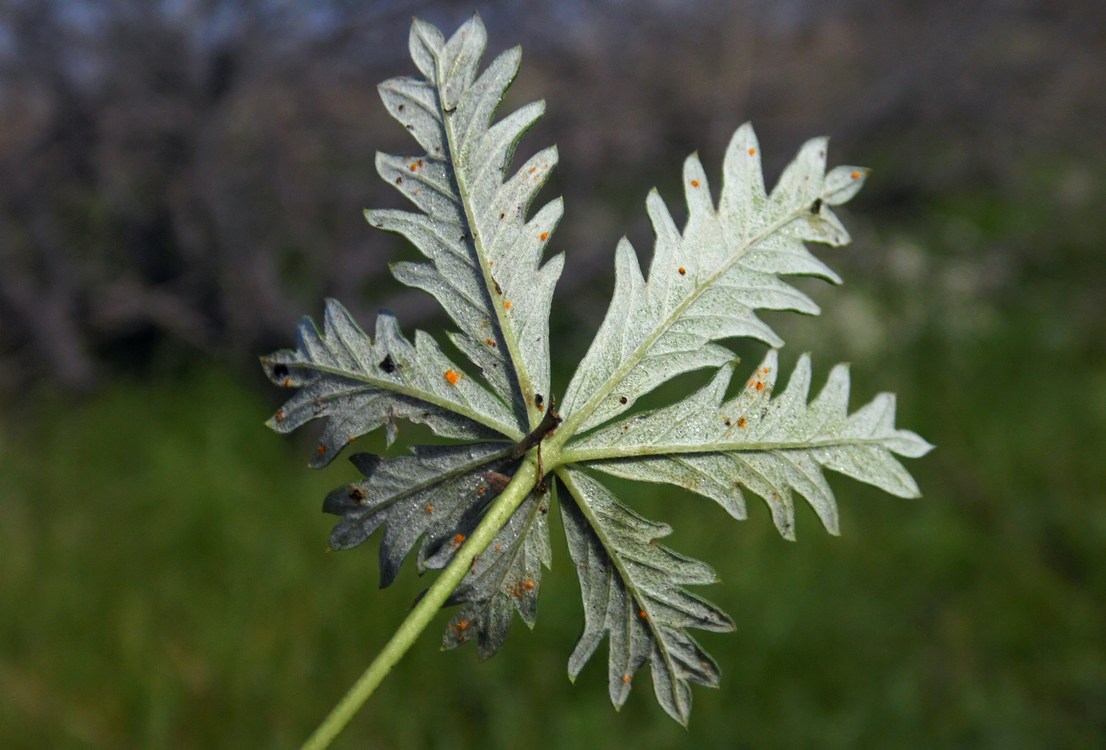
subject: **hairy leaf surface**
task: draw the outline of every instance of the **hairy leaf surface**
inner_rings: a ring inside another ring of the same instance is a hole
[[[650,664],[656,698],[667,713],[686,726],[692,702],[689,682],[716,688],[720,675],[716,664],[687,632],[688,628],[727,632],[735,627],[727,615],[713,605],[689,593],[683,586],[715,583],[717,575],[705,564],[678,554],[655,541],[671,533],[670,527],[644,519],[617,501],[604,486],[579,470],[567,469],[557,473],[573,496],[562,501],[562,511],[570,552],[577,569],[584,601],[585,629],[569,661],[569,675],[574,679],[607,635],[609,639],[608,681],[611,700],[619,708],[628,698],[634,674],[646,661]]]
[[[404,559],[421,539],[418,558],[420,571],[433,555],[456,549],[472,527],[473,520],[496,493],[490,491],[485,475],[505,468],[510,461],[510,447],[500,443],[477,443],[457,446],[422,446],[414,448],[413,455],[386,459],[366,453],[354,454],[350,459],[366,479],[332,491],[324,502],[324,511],[342,517],[331,534],[331,546],[337,550],[347,549],[362,543],[381,526],[385,527],[381,546],[381,587],[387,586],[394,580]]]
[[[491,656],[502,646],[509,629],[512,611],[517,611],[528,627],[533,628],[536,622],[538,593],[540,588],[542,568],[551,565],[551,552],[547,519],[550,498],[532,492],[501,530],[492,543],[477,559],[469,574],[447,603],[464,605],[450,621],[443,638],[443,648],[452,648],[475,639],[482,659]],[[428,567],[444,567],[449,558],[441,555],[427,562]]]
[[[894,428],[895,399],[884,392],[853,414],[848,414],[849,378],[845,365],[835,366],[820,394],[808,404],[811,370],[809,356],[801,356],[785,391],[772,399],[778,370],[778,352],[771,350],[734,400],[722,401],[733,372],[733,365],[723,366],[708,385],[677,404],[612,424],[570,444],[568,459],[620,477],[675,484],[718,501],[734,518],[745,518],[746,510],[740,489],[746,488],[766,500],[777,528],[785,538],[794,539],[793,490],[806,497],[830,533],[838,534],[838,514],[833,494],[821,471],[824,466],[904,498],[919,495],[917,484],[892,454],[918,458],[933,447],[913,432]]]
[[[825,174],[827,139],[814,139],[805,144],[769,196],[764,189],[758,142],[750,124],[740,127],[728,146],[723,167],[724,178],[720,203],[715,206],[702,165],[695,154],[685,160],[683,181],[689,217],[682,233],[655,189],[647,197],[647,210],[657,240],[648,279],[643,276],[634,250],[626,238],[617,247],[614,297],[602,325],[567,390],[563,406],[570,425],[585,431],[629,409],[638,397],[680,373],[726,363],[734,355],[712,341],[745,335],[779,347],[784,342],[754,314],[757,309],[792,310],[816,315],[820,308],[808,297],[783,281],[781,275],[811,275],[839,283],[839,277],[804,248],[807,240],[839,246],[849,243],[849,235],[829,207],[847,200],[858,191],[868,170],[841,166]]]
[[[393,315],[382,312],[377,319],[375,340],[368,336],[337,301],[327,300],[323,332],[307,317],[299,324],[297,350],[282,350],[262,359],[262,365],[273,382],[283,387],[300,389],[267,423],[277,432],[289,432],[313,419],[326,419],[327,426],[311,463],[316,467],[327,465],[354,438],[386,425],[389,444],[395,437],[398,418],[425,423],[441,436],[464,438],[484,438],[502,435],[518,437],[513,418],[502,402],[450,361],[430,336],[417,331],[414,345],[403,336]]]
[[[492,125],[490,120],[518,70],[521,53],[517,47],[502,54],[479,76],[478,66],[486,44],[486,31],[476,16],[446,41],[437,29],[416,19],[410,35],[411,54],[425,79],[395,78],[380,85],[380,94],[389,112],[410,131],[426,152],[412,156],[377,155],[378,173],[417,206],[420,211],[372,210],[365,212],[371,225],[406,236],[426,257],[426,261],[397,263],[392,270],[400,281],[433,294],[460,329],[451,339],[480,368],[495,392],[515,411],[518,428],[524,432],[540,419],[534,396],[549,397],[549,315],[553,290],[564,263],[560,254],[542,266],[542,254],[564,210],[560,199],[549,202],[528,220],[527,209],[558,161],[555,147],[538,152],[509,178],[507,174],[517,142],[544,112],[544,103],[531,103]]]

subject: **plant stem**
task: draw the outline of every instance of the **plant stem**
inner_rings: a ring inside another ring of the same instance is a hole
[[[469,571],[474,560],[489,544],[536,484],[538,472],[535,459],[532,454],[522,463],[509,484],[496,499],[480,524],[416,605],[388,642],[346,694],[303,745],[301,750],[321,750],[328,747],[412,645]]]

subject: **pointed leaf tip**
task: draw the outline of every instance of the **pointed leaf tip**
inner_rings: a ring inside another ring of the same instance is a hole
[[[894,456],[922,456],[928,444],[914,433],[894,427],[894,398],[884,393],[852,414],[848,414],[849,378],[847,366],[836,365],[818,395],[808,402],[811,379],[810,357],[801,356],[784,391],[775,394],[779,356],[771,350],[734,399],[723,401],[724,385],[719,387],[720,378],[729,379],[724,368],[708,386],[673,405],[606,426],[566,445],[567,456],[605,473],[631,479],[675,484],[714,500],[725,508],[744,507],[741,490],[750,491],[766,500],[775,525],[784,539],[795,540],[793,492],[806,498],[830,534],[839,534],[838,512],[833,493],[821,469],[830,468],[904,498],[918,493],[918,486]]]
[[[585,630],[569,661],[569,674],[574,677],[606,637],[609,641],[608,678],[610,699],[617,710],[628,698],[634,674],[646,663],[650,663],[656,696],[663,709],[677,721],[686,722],[690,709],[690,683],[717,685],[719,677],[717,666],[686,631],[691,628],[722,632],[733,629],[733,622],[720,609],[687,591],[684,587],[714,581],[717,577],[709,567],[655,543],[669,531],[666,525],[648,521],[617,501],[603,485],[576,469],[558,470],[558,476],[570,493],[560,504],[571,555],[578,571],[584,604]]]
[[[566,392],[565,412],[574,415],[571,427],[584,431],[609,421],[658,384],[681,373],[722,364],[722,350],[710,342],[732,337],[753,337],[778,348],[785,342],[757,316],[757,310],[792,310],[813,315],[821,312],[816,302],[780,278],[789,275],[812,275],[839,283],[841,278],[805,249],[805,241],[842,245],[849,241],[848,233],[826,205],[846,200],[860,186],[851,184],[845,192],[834,183],[832,194],[826,194],[826,138],[814,138],[803,145],[770,194],[765,192],[759,146],[753,128],[747,123],[736,130],[724,158],[721,196],[716,208],[706,175],[696,153],[684,160],[683,184],[690,215],[683,230],[679,230],[656,190],[650,192],[645,204],[657,239],[648,278],[641,278],[637,263],[628,262],[622,242],[616,252],[616,293],[600,330]],[[616,391],[626,398],[625,402],[614,402],[606,395]]]
[[[389,112],[411,132],[427,152],[415,157],[380,155],[376,164],[381,175],[415,204],[417,211],[374,210],[365,213],[373,226],[403,235],[425,255],[425,260],[392,265],[397,280],[433,295],[460,329],[453,341],[483,374],[497,397],[513,412],[518,431],[525,434],[541,417],[526,401],[531,392],[549,392],[548,318],[561,264],[542,263],[542,254],[557,221],[547,212],[527,221],[527,210],[557,161],[555,148],[540,152],[512,176],[507,173],[518,141],[544,111],[544,103],[527,105],[493,123],[493,116],[518,69],[519,48],[505,52],[480,71],[488,34],[476,13],[446,41],[434,27],[418,23],[412,30],[412,55],[426,80],[392,79],[381,89]]]

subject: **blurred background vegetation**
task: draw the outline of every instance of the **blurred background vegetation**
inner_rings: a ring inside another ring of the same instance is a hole
[[[817,251],[847,279],[842,290],[810,283],[823,317],[771,316],[786,340],[785,363],[809,349],[822,376],[839,359],[853,362],[854,406],[883,389],[899,393],[900,421],[940,447],[911,466],[926,498],[904,503],[835,476],[844,534],[829,538],[811,511],[800,510],[797,545],[780,541],[759,503],[745,524],[727,523],[717,507],[666,488],[638,487],[622,494],[646,515],[674,523],[673,547],[714,564],[724,584],[701,591],[735,616],[737,634],[701,636],[725,672],[720,691],[698,690],[689,731],[666,719],[642,682],[620,715],[610,709],[601,657],[570,686],[565,663],[582,625],[578,591],[559,536],[534,633],[518,624],[500,656],[480,664],[471,648],[439,654],[437,632],[425,635],[337,744],[345,748],[726,747],[1101,747],[1106,741],[1106,234],[1106,5],[1095,0],[938,2],[671,0],[455,3],[243,0],[0,0],[0,746],[7,748],[296,747],[390,635],[425,582],[408,570],[390,590],[378,591],[375,546],[329,555],[320,498],[355,473],[343,462],[322,473],[304,469],[311,436],[282,439],[261,425],[284,396],[263,385],[255,357],[293,341],[295,320],[336,295],[370,326],[377,307],[396,309],[407,331],[445,326],[427,297],[392,282],[385,264],[413,251],[364,225],[361,208],[401,203],[374,175],[373,153],[411,148],[376,98],[377,81],[414,70],[405,53],[412,14],[451,30],[476,8],[489,26],[491,54],[522,42],[524,66],[506,107],[544,96],[550,113],[521,146],[528,153],[556,141],[563,159],[548,195],[564,194],[568,214],[553,243],[569,257],[555,304],[556,350],[562,388],[610,299],[612,249],[622,232],[649,251],[643,197],[655,183],[678,211],[679,164],[696,148],[715,175],[729,134],[745,119],[756,122],[771,179],[806,137],[832,133],[831,162],[869,164],[876,172],[846,216],[856,241],[848,249]]]

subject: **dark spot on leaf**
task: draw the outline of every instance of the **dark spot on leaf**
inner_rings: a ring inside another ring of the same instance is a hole
[[[405,105],[401,103],[397,106],[398,111],[403,112],[405,109]]]
[[[363,505],[367,496],[366,492],[362,487],[354,485],[350,487],[348,495],[350,500]]]
[[[493,279],[493,282],[495,290],[497,294],[501,295],[503,294],[502,289],[499,283]]]
[[[396,177],[395,182],[397,184],[402,184],[403,180],[402,176],[398,176],[400,177]]]
[[[397,365],[391,355],[387,354],[379,364],[380,369],[389,374],[394,373],[397,368]]]
[[[490,488],[497,494],[504,490],[511,480],[511,476],[495,471],[489,471],[483,475],[485,480]]]
[[[273,368],[272,372],[274,377],[278,379],[283,379],[289,376],[289,370],[287,366],[283,364],[276,364]]]
[[[544,398],[542,394],[536,392],[534,399],[535,405],[539,408],[543,407],[544,402]]]
[[[814,201],[809,211],[814,215],[818,215],[823,204],[822,198],[818,198],[814,200]]]
[[[625,396],[621,396],[620,398],[619,396],[619,403],[623,405],[627,404],[629,399]]]

